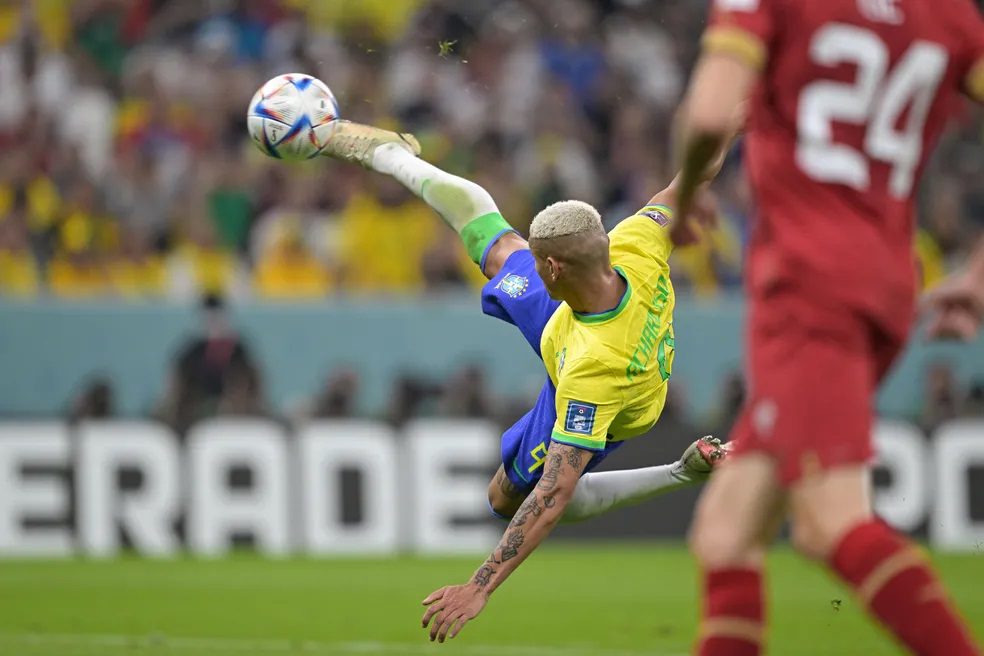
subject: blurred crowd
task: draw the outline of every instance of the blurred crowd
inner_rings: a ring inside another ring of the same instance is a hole
[[[266,418],[292,426],[308,420],[363,417],[362,386],[358,369],[344,365],[327,371],[320,388],[311,390],[309,395],[279,407],[270,401],[265,389],[263,368],[249,343],[232,320],[221,297],[206,296],[200,306],[200,328],[174,352],[161,396],[147,413],[182,435],[197,422],[221,416]],[[480,363],[466,361],[448,375],[422,371],[409,372],[392,380],[388,406],[373,415],[397,427],[417,417],[447,417],[489,420],[505,429],[529,410],[532,395],[520,385],[510,395],[495,394]],[[942,359],[928,362],[922,377],[923,388],[909,415],[896,418],[910,421],[930,434],[942,423],[961,417],[984,417],[984,375],[961,384],[951,362]],[[717,382],[718,396],[714,411],[705,416],[693,416],[685,410],[686,388],[677,382],[672,385],[658,430],[689,438],[706,432],[726,437],[737,418],[745,398],[745,382],[741,371],[734,371]],[[124,416],[117,408],[113,379],[96,375],[83,383],[67,409],[69,420],[106,419]]]
[[[0,3],[0,296],[82,298],[104,297],[193,299],[208,293],[230,298],[316,299],[335,294],[404,294],[481,284],[456,239],[423,205],[390,180],[325,160],[292,166],[265,158],[247,142],[244,113],[255,88],[274,74],[297,71],[319,76],[335,91],[345,117],[417,132],[428,158],[489,188],[506,217],[522,231],[539,208],[557,199],[576,198],[597,204],[610,225],[636,209],[671,178],[670,123],[695,56],[706,7],[700,0],[8,0]],[[927,285],[959,262],[969,234],[984,218],[984,122],[966,109],[933,163],[921,204],[918,250]],[[676,285],[707,296],[739,284],[743,244],[754,216],[737,155],[718,181],[723,222],[708,241],[675,254]]]
[[[201,301],[199,327],[172,355],[160,398],[145,412],[183,435],[194,424],[207,419],[224,416],[264,418],[288,424],[317,419],[361,417],[364,412],[360,403],[363,390],[358,369],[348,366],[341,366],[328,371],[321,385],[306,396],[279,406],[270,401],[264,385],[264,370],[248,340],[238,329],[221,297],[207,296]],[[515,396],[506,397],[492,392],[481,363],[466,361],[448,375],[438,375],[425,371],[406,372],[392,380],[388,406],[374,415],[398,427],[415,418],[437,416],[488,420],[506,427],[529,410],[529,396],[520,384],[514,391]],[[87,419],[107,419],[125,416],[117,407],[114,379],[104,375],[95,375],[81,382],[79,390],[69,402],[66,414],[72,423]]]

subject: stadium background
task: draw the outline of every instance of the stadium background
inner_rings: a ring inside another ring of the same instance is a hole
[[[1,501],[7,535],[51,528],[68,536],[63,548],[26,555],[89,552],[79,524],[76,455],[86,427],[113,420],[156,422],[185,450],[189,434],[210,420],[261,423],[293,450],[297,431],[315,421],[363,420],[388,435],[401,470],[408,461],[406,436],[422,425],[479,427],[482,448],[459,482],[474,507],[449,528],[478,529],[478,543],[496,529],[478,502],[494,463],[494,433],[524,412],[542,380],[539,364],[515,334],[480,314],[475,292],[482,283],[451,232],[397,184],[327,160],[291,166],[265,158],[248,143],[243,112],[256,87],[275,74],[299,70],[322,78],[336,93],[345,118],[416,132],[430,161],[488,187],[508,219],[522,232],[539,207],[573,197],[595,203],[609,227],[641,205],[672,176],[668,127],[697,51],[707,3],[694,0],[261,0],[189,2],[178,0],[10,0],[0,3],[0,454],[3,489],[10,499],[37,480],[60,481],[69,493],[63,512],[18,516]],[[673,255],[679,347],[668,409],[651,437],[637,440],[609,461],[614,468],[670,461],[696,435],[725,435],[741,399],[741,251],[755,217],[738,154],[732,154],[716,186],[721,201],[722,227],[706,242]],[[953,428],[979,435],[984,414],[984,345],[927,345],[918,338],[879,399],[879,409],[925,467],[886,468],[877,478],[909,530],[932,539],[939,515],[957,511],[966,530],[954,546],[974,552],[984,540],[984,454],[970,450],[962,468],[946,470],[934,437]],[[117,620],[93,610],[93,624],[58,620],[79,611],[86,597],[53,582],[66,564],[0,565],[0,643],[20,652],[197,649],[153,637],[158,630],[179,635],[335,640],[315,624],[284,625],[262,633],[238,628],[239,607],[212,626]],[[935,156],[920,196],[917,253],[925,289],[956,268],[984,222],[984,121],[970,109],[962,111]],[[689,592],[672,606],[693,606],[689,565],[678,547],[585,546],[585,540],[684,536],[695,493],[685,492],[561,532],[576,550],[543,557],[545,573],[518,572],[528,591],[568,558],[635,562],[658,587],[648,557],[677,572]],[[365,565],[364,575],[434,587],[467,576],[471,561],[421,564],[387,559]],[[317,566],[246,560],[217,566],[210,576],[246,577],[266,596],[267,571],[299,584]],[[61,460],[17,461],[11,443],[29,442],[54,421],[69,449]],[[685,644],[686,630],[669,621],[668,635],[622,627],[627,638],[605,637],[613,649]],[[486,643],[572,644],[530,625],[515,640],[496,632],[509,622],[487,619]],[[94,633],[147,636],[124,643],[22,641],[24,635]],[[146,580],[165,588],[166,570],[81,570],[71,577]],[[342,516],[359,516],[366,477],[340,475]],[[405,641],[403,633],[351,626],[341,637]],[[959,477],[960,507],[942,511],[940,484]],[[403,526],[393,551],[431,550]],[[320,575],[340,588],[350,566],[326,561]],[[826,595],[829,585],[783,559],[778,564]],[[139,490],[142,477],[121,467],[114,490]],[[615,596],[608,612],[620,618],[638,599]],[[108,582],[96,592],[128,605],[134,600]],[[123,524],[110,549],[140,546]],[[189,506],[184,503],[174,533],[184,540]],[[975,617],[984,622],[984,598],[959,590],[973,599]],[[248,532],[230,536],[229,545],[258,543]],[[195,565],[184,563],[171,574],[196,579]],[[981,565],[959,559],[944,563],[954,571]],[[3,553],[24,556],[24,546],[7,541]],[[854,609],[845,636],[861,626]],[[310,590],[284,602],[302,606]],[[143,611],[154,618],[161,610],[150,601]]]

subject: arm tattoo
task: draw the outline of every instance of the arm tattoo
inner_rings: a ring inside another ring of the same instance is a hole
[[[530,515],[537,517],[541,514],[543,510],[538,504],[536,495],[530,495],[519,508],[512,522],[512,526],[518,527],[524,525],[527,521]]]
[[[567,464],[580,473],[582,466],[582,457],[583,451],[580,449],[568,447],[567,454]]]
[[[510,523],[505,534],[495,549],[483,565],[474,575],[472,582],[480,588],[494,590],[501,581],[492,584],[492,580],[499,571],[498,567],[520,556],[520,552],[526,541],[525,525],[539,517],[548,509],[554,508],[557,504],[557,495],[564,496],[568,491],[556,490],[562,473],[568,478],[569,473],[564,467],[569,467],[577,477],[584,469],[583,450],[564,445],[554,444],[548,450],[543,474],[534,491],[530,493],[521,505]],[[497,483],[502,491],[506,492],[507,488],[514,493],[519,492],[503,473],[497,476]],[[504,571],[503,577],[508,576],[509,571]]]
[[[562,466],[562,458],[560,453],[547,453],[547,462],[545,466],[543,475],[535,487],[548,493],[556,487],[560,470]]]
[[[525,541],[525,537],[521,528],[516,528],[508,534],[505,541],[505,545],[501,547],[501,559],[504,563],[518,555],[519,549]]]
[[[486,587],[489,583],[492,575],[496,573],[495,569],[486,563],[477,571],[473,578],[473,582],[481,588]]]

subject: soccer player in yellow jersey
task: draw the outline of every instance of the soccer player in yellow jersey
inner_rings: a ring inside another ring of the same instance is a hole
[[[546,366],[548,377],[532,410],[502,435],[502,464],[489,487],[490,508],[500,517],[511,520],[502,540],[468,584],[441,588],[423,600],[428,607],[422,622],[432,640],[452,637],[484,608],[487,598],[561,520],[578,521],[664,492],[703,481],[725,453],[717,441],[706,437],[692,444],[677,463],[630,470],[588,473],[625,440],[643,434],[655,424],[664,406],[674,355],[672,319],[674,296],[667,264],[671,249],[669,233],[675,189],[673,185],[656,195],[648,205],[606,234],[598,211],[584,202],[566,201],[547,207],[532,220],[529,243],[518,235],[502,217],[489,193],[474,183],[447,173],[418,158],[419,148],[414,138],[340,120],[324,154],[393,176],[432,207],[460,234],[471,257],[490,280],[481,293],[484,312],[516,325]]]

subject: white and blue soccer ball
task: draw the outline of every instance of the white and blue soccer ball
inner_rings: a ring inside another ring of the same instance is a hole
[[[294,73],[277,76],[265,83],[254,95],[249,105],[247,116],[248,131],[253,141],[263,153],[275,158],[292,161],[309,159],[318,155],[330,138],[339,117],[338,104],[330,89],[323,82],[309,75]]]

